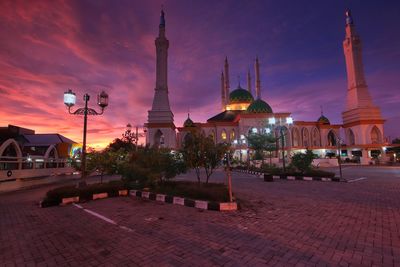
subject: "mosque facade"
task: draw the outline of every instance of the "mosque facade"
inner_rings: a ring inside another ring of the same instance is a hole
[[[270,133],[283,139],[277,143],[277,149],[274,156],[277,161],[281,160],[297,152],[303,152],[307,149],[311,150],[321,158],[325,158],[340,154],[342,158],[355,159],[364,164],[368,164],[372,158],[380,158],[385,155],[385,147],[387,143],[384,139],[383,127],[385,120],[382,118],[380,108],[374,104],[368,90],[363,68],[361,39],[356,32],[355,27],[350,11],[346,11],[345,37],[343,44],[347,74],[347,95],[345,109],[342,113],[343,124],[332,124],[322,113],[316,121],[303,121],[293,120],[291,112],[274,112],[272,107],[262,98],[260,71],[260,63],[257,57],[254,63],[255,83],[255,90],[253,94],[250,71],[247,75],[247,88],[242,88],[240,84],[235,89],[231,90],[228,58],[225,59],[220,85],[221,99],[221,109],[219,113],[204,122],[193,122],[189,116],[181,128],[175,126],[172,112],[169,104],[167,63],[169,42],[165,34],[165,15],[162,10],[159,28],[159,35],[155,41],[157,58],[156,69],[156,87],[152,107],[148,114],[146,141],[150,146],[168,147],[174,149],[179,149],[184,143],[186,138],[195,131],[211,137],[217,143],[230,143],[234,151],[234,157],[243,161],[248,160],[252,152],[248,147],[246,136],[250,133]]]

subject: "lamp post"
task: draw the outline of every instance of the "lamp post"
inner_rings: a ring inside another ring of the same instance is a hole
[[[127,130],[122,134],[123,138],[127,140],[131,145],[134,140],[135,144],[135,149],[137,152],[138,148],[138,141],[139,137],[145,137],[145,133],[147,132],[146,128],[144,126],[136,125],[135,128],[135,133],[133,133],[131,124],[127,124]],[[142,128],[143,128],[143,133],[139,133],[139,129]]]
[[[82,179],[86,178],[86,146],[87,124],[87,115],[102,115],[105,109],[108,105],[108,98],[109,98],[107,93],[103,91],[97,96],[97,103],[101,110],[100,112],[88,107],[88,102],[90,98],[89,94],[84,94],[83,99],[85,102],[85,106],[74,111],[71,111],[71,109],[76,103],[76,94],[70,89],[64,93],[64,104],[67,106],[69,114],[76,115],[84,115],[83,137],[82,158],[81,168],[82,167],[81,175]]]
[[[284,142],[285,142],[284,138],[286,134],[286,133],[283,132],[284,128],[284,126],[282,125],[278,125],[274,128],[279,131],[280,136],[276,139],[281,139],[281,151],[282,155],[283,171],[285,174],[286,170],[285,159]],[[272,127],[276,124],[276,120],[273,116],[271,119],[270,117],[268,122]],[[291,125],[293,123],[293,119],[291,117],[287,117],[286,119],[286,123],[287,125]]]
[[[342,139],[338,137],[337,139],[338,153],[338,162],[340,174],[340,178],[341,180],[343,176],[342,175],[341,157],[341,145],[343,140]]]

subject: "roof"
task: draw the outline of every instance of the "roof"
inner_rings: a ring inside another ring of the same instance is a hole
[[[185,121],[183,125],[185,127],[195,127],[194,123],[190,118],[189,116]]]
[[[237,103],[248,102],[252,102],[254,99],[250,92],[240,87],[240,84],[239,87],[231,92],[229,96],[230,103]]]
[[[208,119],[207,122],[232,122],[236,119],[237,115],[241,114],[244,111],[240,110],[226,110],[218,114],[213,117]]]
[[[250,113],[273,113],[271,108],[268,103],[267,103],[261,99],[257,99],[251,103],[247,109],[247,112]]]
[[[26,139],[27,143],[27,144],[24,145],[50,145],[64,143],[74,144],[75,142],[59,134],[35,134],[31,135],[25,134],[22,136]]]
[[[323,115],[322,115],[318,118],[317,122],[319,123],[326,124],[330,124],[330,122],[328,118]]]

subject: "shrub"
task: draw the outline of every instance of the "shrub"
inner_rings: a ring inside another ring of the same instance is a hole
[[[127,184],[123,181],[109,181],[111,182],[100,184],[102,183],[88,185],[84,187],[80,188],[73,186],[65,186],[53,189],[47,192],[46,196],[42,203],[42,206],[50,206],[59,205],[62,201],[63,197],[64,198],[79,196],[80,200],[91,200],[93,194],[103,193],[107,193],[111,197],[119,195],[118,191],[127,188]]]
[[[296,153],[296,154],[292,156],[292,165],[296,167],[301,173],[303,173],[311,169],[311,165],[314,158],[316,158],[316,156],[311,150],[307,150],[306,153]]]

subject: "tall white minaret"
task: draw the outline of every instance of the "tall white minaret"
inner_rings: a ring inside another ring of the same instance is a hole
[[[256,96],[257,99],[261,99],[261,86],[260,81],[259,66],[259,62],[258,57],[256,57],[255,64],[255,78]]]
[[[159,29],[159,34],[155,41],[156,51],[156,83],[155,92],[152,105],[152,109],[148,112],[148,121],[147,125],[148,129],[146,142],[152,146],[162,146],[174,148],[176,144],[176,137],[174,121],[174,116],[170,108],[168,93],[168,54],[169,42],[165,34],[166,27],[165,20],[165,15],[163,10],[161,10]]]
[[[371,107],[373,106],[371,97],[368,91],[367,83],[365,79],[364,70],[362,59],[362,45],[360,37],[357,35],[351,14],[349,10],[346,13],[346,34],[345,39],[343,42],[343,46],[345,57],[347,74],[348,86],[346,108],[348,110],[360,107]]]
[[[248,90],[250,93],[251,95],[252,93],[251,84],[251,80],[250,69],[248,69],[247,76],[247,86]]]
[[[229,104],[230,85],[229,78],[229,66],[227,56],[225,59],[224,69],[225,87],[225,92],[226,104]]]
[[[225,73],[221,72],[221,107],[222,111],[224,111],[226,107],[226,103],[225,88],[225,83],[224,74]]]
[[[383,143],[383,121],[379,107],[375,106],[369,93],[364,73],[362,58],[362,47],[361,40],[356,32],[354,23],[350,12],[348,9],[345,16],[345,28],[346,34],[343,42],[343,46],[346,64],[347,76],[347,94],[345,111],[342,114],[343,124],[346,134],[346,140],[348,141],[355,138],[355,144],[370,144],[374,142]],[[368,151],[362,151],[362,158],[368,157]],[[372,137],[372,129],[374,129],[374,134],[380,137]],[[353,132],[353,136],[351,139],[349,132]],[[378,140],[372,140],[377,138]]]

